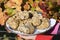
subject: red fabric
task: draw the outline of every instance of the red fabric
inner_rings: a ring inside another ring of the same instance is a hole
[[[47,35],[37,35],[35,40],[51,40],[53,36]]]

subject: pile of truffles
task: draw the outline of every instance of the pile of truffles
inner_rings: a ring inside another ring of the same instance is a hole
[[[18,12],[7,20],[7,22],[12,29],[22,32],[26,34],[33,34],[35,31],[35,29],[39,29],[39,30],[43,29],[48,28],[49,24],[49,19],[45,18],[42,17],[42,15],[35,11],[20,11]]]

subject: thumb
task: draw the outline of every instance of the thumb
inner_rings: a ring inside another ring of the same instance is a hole
[[[35,39],[36,35],[32,36],[29,35],[29,36],[20,35],[18,34],[21,38],[28,39]]]

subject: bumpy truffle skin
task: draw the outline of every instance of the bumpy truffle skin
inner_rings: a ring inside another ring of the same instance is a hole
[[[30,33],[29,32],[29,28],[27,27],[22,23],[21,23],[18,28],[17,30],[26,34]]]
[[[13,19],[14,18],[9,18],[7,22],[12,29],[16,29],[18,26],[18,22]]]
[[[21,20],[28,19],[29,15],[27,11],[24,11],[19,13],[19,17]]]
[[[29,28],[29,30],[30,34],[34,33],[34,29],[35,31],[33,24],[32,26],[31,22],[27,21],[25,24],[25,26]]]
[[[40,25],[41,21],[38,19],[40,18],[34,17],[33,16],[32,21],[33,25],[36,26]]]
[[[49,23],[48,19],[44,18],[43,17],[41,25],[37,26],[37,29],[41,29],[39,30],[44,29],[49,27]]]
[[[48,28],[49,24],[49,20],[47,18],[43,18],[42,15],[39,14],[35,11],[20,11],[18,12],[13,16],[8,19],[7,22],[10,26],[12,29],[16,29],[16,30],[21,32],[25,34],[33,34],[35,31],[35,29],[39,29],[39,30],[43,29]]]

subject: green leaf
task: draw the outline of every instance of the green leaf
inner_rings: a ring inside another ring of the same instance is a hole
[[[8,13],[11,14],[13,11],[13,9],[8,9]]]
[[[31,10],[34,11],[35,9],[36,8],[32,7]]]
[[[7,14],[10,16],[12,16],[14,13],[13,14],[14,10],[13,8],[9,8],[8,10],[7,8]]]

